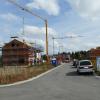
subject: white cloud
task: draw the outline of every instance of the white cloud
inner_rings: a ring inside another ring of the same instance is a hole
[[[4,26],[0,27],[0,32],[5,33],[11,33],[11,31],[8,27]]]
[[[95,48],[99,46],[100,46],[100,42],[89,42],[87,43],[82,43],[83,47],[88,50],[91,48]]]
[[[75,36],[75,38],[79,36],[78,35],[74,33],[71,32],[70,34],[70,32],[65,34],[67,35],[65,36],[72,37],[74,38]]]
[[[0,46],[1,48],[4,44],[4,40],[1,36],[0,38]]]
[[[46,53],[46,46],[45,48],[46,44],[45,46],[45,41],[41,39],[31,38],[33,37],[29,37],[23,36],[25,37],[21,37],[21,41],[23,39],[28,43],[33,43],[34,48],[35,46],[37,46],[35,47],[40,46],[44,48],[44,53]]]
[[[7,21],[11,21],[18,20],[19,17],[11,13],[6,13],[8,14],[0,14],[0,18],[1,18]]]
[[[91,19],[94,21],[99,19],[100,15],[100,0],[66,0],[69,2],[73,9],[74,9],[83,17]]]
[[[44,47],[45,47],[45,41],[41,39],[37,39],[33,38],[23,37],[23,39],[29,43],[34,43],[35,45],[35,43],[40,45]]]
[[[87,48],[95,47],[96,45],[96,43],[93,43],[92,42],[84,44]]]
[[[28,25],[25,25],[24,27],[24,34],[21,34],[23,31],[22,32],[23,29],[20,29],[20,32],[17,32],[19,37],[23,38],[24,39],[29,42],[35,43],[35,42],[43,47],[44,47],[44,53],[46,53],[46,49],[45,36],[46,33],[45,30],[46,32],[45,27],[41,27]],[[57,36],[57,32],[52,28],[48,27],[48,43],[49,53],[52,54],[53,42],[52,38],[53,36]],[[59,45],[57,41],[55,39],[55,48],[58,48]]]
[[[33,9],[33,8],[37,9],[41,9],[46,11],[49,15],[54,15],[55,16],[59,14],[60,8],[58,2],[58,0],[33,0],[33,2],[27,4],[27,7]]]
[[[40,27],[27,25],[24,27],[25,34],[29,34],[42,35],[46,33],[46,31],[45,27]],[[48,33],[50,36],[54,36],[58,34],[57,33],[53,28],[48,27]],[[19,30],[22,32],[23,29]]]
[[[23,38],[26,42],[30,43],[34,43],[34,47],[36,42],[37,46],[38,45],[42,46],[44,49],[44,53],[46,53],[46,44],[45,39],[38,38],[32,37],[22,36],[24,37],[22,37],[18,39],[22,41]],[[48,43],[49,42],[48,46],[49,50],[48,48],[49,51],[49,54],[52,54],[53,52],[53,41],[54,40],[50,39],[49,39]],[[58,41],[55,40],[54,44],[55,48],[56,49],[54,50],[58,52],[59,48],[59,44]],[[55,53],[56,53],[57,52],[55,52]]]

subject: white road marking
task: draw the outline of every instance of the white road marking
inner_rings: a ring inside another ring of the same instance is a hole
[[[94,76],[98,79],[100,79],[100,76]]]

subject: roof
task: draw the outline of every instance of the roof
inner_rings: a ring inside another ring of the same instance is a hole
[[[10,42],[5,44],[4,46],[5,46],[14,41],[17,41],[22,43],[28,46],[29,47],[33,48],[42,52],[44,48],[40,45],[33,43],[31,43],[23,39],[17,38],[18,39],[14,39],[10,41]]]
[[[87,61],[91,62],[91,60],[80,60],[79,62]]]
[[[19,38],[15,39],[27,45],[28,46],[32,46],[30,43],[23,39]]]

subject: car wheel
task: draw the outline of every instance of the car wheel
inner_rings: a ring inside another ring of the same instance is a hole
[[[95,72],[90,72],[91,75],[95,74],[93,73]]]

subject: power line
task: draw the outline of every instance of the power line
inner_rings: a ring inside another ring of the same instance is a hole
[[[83,37],[85,36],[77,35],[79,36],[70,36],[58,37],[52,37],[52,39],[61,39],[72,38]]]
[[[71,38],[84,37],[84,36],[79,35],[77,36],[70,36],[58,37],[52,37],[53,41],[53,56],[55,52],[55,44],[54,40],[56,39],[60,39],[63,40],[61,39]],[[60,47],[61,47],[61,46],[60,45]]]

